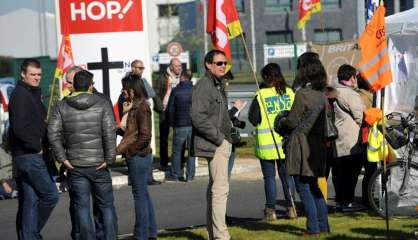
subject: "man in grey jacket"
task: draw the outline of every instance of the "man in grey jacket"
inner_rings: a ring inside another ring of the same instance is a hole
[[[192,93],[192,105],[191,109],[192,119],[193,145],[194,156],[204,157],[208,160],[209,174],[209,182],[207,190],[207,228],[210,239],[229,240],[230,236],[225,221],[227,199],[229,190],[228,173],[228,160],[230,156],[232,147],[230,134],[231,130],[231,124],[228,112],[227,100],[225,90],[225,82],[224,78],[227,61],[224,52],[217,50],[212,50],[205,55],[205,67],[206,71],[205,76],[200,79],[194,87]]]
[[[69,185],[73,192],[72,197],[75,204],[75,219],[79,227],[79,234],[76,239],[95,239],[95,234],[90,212],[90,195],[93,194],[96,198],[103,220],[104,239],[116,239],[115,218],[114,213],[112,181],[107,165],[114,161],[116,154],[116,125],[111,107],[105,99],[92,93],[93,89],[93,74],[85,70],[81,70],[75,74],[73,84],[75,92],[57,104],[49,121],[48,130],[48,136],[53,150],[58,161],[64,164],[69,171]]]

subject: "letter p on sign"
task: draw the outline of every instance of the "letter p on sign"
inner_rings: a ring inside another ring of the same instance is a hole
[[[143,31],[142,10],[142,5],[141,0],[60,0],[60,9],[61,31],[62,34],[96,33],[107,32]]]

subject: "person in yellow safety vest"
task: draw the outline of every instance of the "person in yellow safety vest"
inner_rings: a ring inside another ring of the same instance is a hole
[[[275,209],[276,199],[276,183],[275,179],[276,173],[276,163],[278,173],[281,180],[288,210],[287,215],[290,218],[296,218],[296,213],[291,204],[291,198],[290,194],[295,192],[295,188],[293,178],[289,177],[285,168],[284,160],[285,156],[282,147],[282,143],[283,137],[271,130],[270,125],[273,130],[274,121],[277,115],[291,109],[294,99],[294,93],[285,80],[283,76],[279,65],[275,63],[269,63],[260,71],[263,79],[262,88],[258,92],[251,105],[249,111],[249,120],[256,128],[256,141],[255,154],[260,160],[264,181],[265,194],[266,200],[264,214],[265,221],[272,221],[276,219]],[[277,155],[276,145],[280,154],[280,156]],[[272,131],[274,136],[274,141],[272,135]]]
[[[384,138],[383,134],[379,131],[378,126],[383,118],[383,114],[381,110],[377,108],[369,108],[365,113],[365,121],[372,127],[369,131],[368,139],[367,154],[367,158],[369,162],[374,162],[376,163],[384,160],[393,155],[393,150]],[[386,148],[383,150],[383,146]]]
[[[389,161],[394,157],[394,154],[393,149],[384,138],[382,133],[379,131],[378,126],[378,122],[375,122],[373,126],[370,130],[368,141],[367,154],[367,158],[369,162],[374,162],[376,163],[384,160]]]

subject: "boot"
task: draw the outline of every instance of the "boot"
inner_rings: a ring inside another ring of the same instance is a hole
[[[273,221],[277,219],[275,211],[275,209],[267,208],[265,208],[264,211],[264,220],[265,222],[269,222]]]
[[[296,209],[292,207],[288,207],[287,209],[287,213],[286,214],[289,219],[293,219],[297,218],[297,216]]]

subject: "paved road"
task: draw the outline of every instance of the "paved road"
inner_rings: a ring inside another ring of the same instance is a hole
[[[207,177],[197,178],[193,183],[167,183],[157,186],[152,186],[150,189],[155,206],[158,228],[159,230],[168,229],[176,229],[194,226],[201,226],[205,224],[205,196],[207,181]],[[234,176],[231,183],[230,200],[228,208],[228,215],[233,217],[235,222],[244,221],[259,220],[263,216],[262,211],[264,207],[264,197],[263,182],[259,172]],[[67,192],[60,195],[60,200],[43,232],[44,239],[51,239],[55,240],[64,239],[70,239],[70,220],[68,212],[68,204],[69,200]],[[133,200],[130,187],[125,186],[115,190],[115,201],[117,210],[119,227],[119,234],[123,235],[132,233],[134,222],[134,211]],[[5,200],[0,202],[0,239],[4,239],[11,240],[16,239],[14,222],[17,206],[17,200]],[[277,207],[279,214],[284,214],[284,208],[279,204]],[[280,185],[278,198],[283,200],[283,196]]]
[[[155,205],[158,229],[172,229],[203,225],[205,224],[205,198],[207,178],[200,178],[191,183],[166,183],[159,186],[153,186],[150,188],[152,197]],[[231,201],[228,212],[231,216],[243,218],[261,218],[264,200],[262,180],[245,179],[233,180],[231,184]],[[67,192],[60,195],[59,202],[45,228],[44,227],[43,235],[45,239],[69,239],[70,229],[70,220],[68,212],[68,204],[69,200]],[[115,190],[115,201],[117,210],[119,227],[119,234],[127,234],[132,232],[134,221],[134,211],[133,200],[130,187],[122,187],[119,189]],[[14,222],[17,206],[17,200],[5,200],[0,202],[0,239],[4,239],[11,240],[16,239]]]

